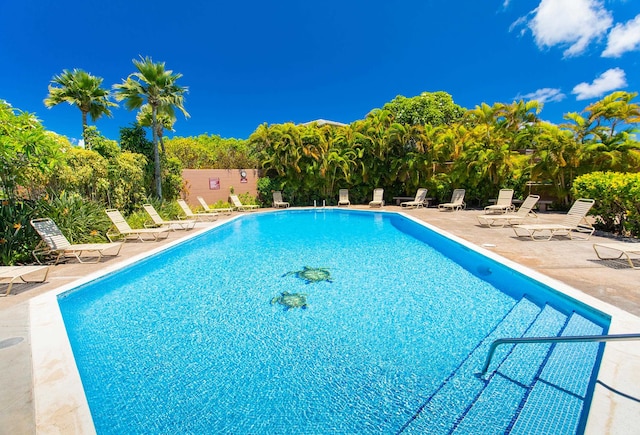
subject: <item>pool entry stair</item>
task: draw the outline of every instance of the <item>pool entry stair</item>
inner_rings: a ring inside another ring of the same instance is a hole
[[[510,311],[440,386],[407,420],[397,433],[410,434],[419,433],[442,434],[506,433],[515,434],[545,433],[562,434],[574,434],[583,431],[585,412],[593,387],[591,376],[598,363],[600,344],[592,342],[503,345],[497,348],[487,375],[483,377],[478,376],[492,342],[498,338],[519,337],[597,335],[603,333],[603,328],[574,312],[565,314],[547,305],[540,307],[525,297],[514,305]]]
[[[640,340],[640,333],[634,334],[600,335],[561,336],[549,337],[530,337],[510,338],[498,339],[493,342],[490,347],[485,364],[478,376],[484,376],[487,372],[491,362],[494,353],[497,346],[507,344],[515,344],[551,342],[563,342],[567,343],[572,342],[599,342],[622,341],[629,341]]]

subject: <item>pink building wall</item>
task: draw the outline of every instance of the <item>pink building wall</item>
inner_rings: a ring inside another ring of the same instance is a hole
[[[229,202],[230,187],[233,187],[235,195],[249,193],[254,196],[257,196],[257,189],[258,169],[183,169],[182,175],[186,188],[185,200],[191,207],[200,206],[196,196],[202,196],[209,205],[213,204],[220,200]],[[245,177],[241,176],[244,171]]]

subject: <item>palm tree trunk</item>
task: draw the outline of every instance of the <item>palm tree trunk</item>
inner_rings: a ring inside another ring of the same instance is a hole
[[[159,125],[158,128],[158,136],[161,149],[163,154],[166,154],[165,145],[163,139],[163,129],[161,125]]]
[[[87,113],[86,111],[82,111],[82,136],[85,149],[91,150],[91,146],[87,141],[86,133],[87,125]]]
[[[156,188],[156,192],[158,199],[162,200],[161,171],[159,149],[158,145],[157,128],[157,107],[152,105],[152,133],[154,153],[154,173]]]

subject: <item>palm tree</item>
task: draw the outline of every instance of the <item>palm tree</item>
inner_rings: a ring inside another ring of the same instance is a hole
[[[116,103],[109,101],[109,91],[101,87],[103,79],[92,75],[80,69],[74,69],[73,71],[65,70],[59,75],[54,76],[49,87],[49,95],[44,101],[45,107],[50,108],[63,102],[66,102],[79,108],[82,114],[82,123],[83,141],[87,144],[85,133],[87,126],[87,115],[90,115],[94,123],[100,116],[104,115],[111,117],[110,107],[117,107]]]
[[[572,182],[579,172],[586,169],[581,163],[583,159],[584,147],[571,131],[547,122],[541,122],[533,145],[535,152],[531,157],[531,181],[538,182],[552,181],[557,199],[563,203],[568,204],[570,200],[570,194]]]
[[[176,121],[175,116],[172,116],[159,110],[157,114],[156,133],[163,153],[165,153],[165,148],[163,139],[165,130],[174,131],[173,126]],[[136,117],[136,120],[139,125],[143,127],[153,127],[153,120],[152,109],[150,105],[144,104],[140,109]]]
[[[632,171],[637,169],[640,161],[640,146],[635,138],[638,130],[634,126],[640,122],[640,105],[631,102],[638,94],[617,91],[586,107],[581,114],[571,113],[565,115],[565,119],[572,122],[562,125],[572,132],[577,141],[582,145],[582,154],[580,158],[583,167],[592,170],[601,170]]]
[[[123,83],[114,85],[117,101],[125,101],[125,107],[130,110],[139,109],[147,103],[151,108],[151,120],[154,154],[154,174],[157,197],[162,200],[162,191],[160,157],[158,146],[158,113],[165,113],[171,118],[175,117],[175,109],[180,110],[186,118],[190,116],[184,108],[184,95],[188,89],[175,83],[183,75],[178,73],[174,74],[172,70],[166,70],[164,62],[154,63],[150,57],[141,58],[140,60],[132,60],[138,71],[129,75]]]

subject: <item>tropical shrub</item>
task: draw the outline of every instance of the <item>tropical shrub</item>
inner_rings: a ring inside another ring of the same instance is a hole
[[[52,219],[71,243],[90,243],[107,241],[106,233],[112,223],[106,214],[104,205],[98,202],[89,200],[76,193],[63,192],[58,195],[49,199],[47,198],[38,201],[34,211],[35,217],[47,217]]]
[[[160,200],[154,197],[149,197],[143,202],[151,204],[161,217],[166,220],[173,220],[185,216],[183,211],[178,204],[174,201]],[[138,208],[126,217],[127,221],[132,228],[143,228],[154,224],[147,212],[142,208]]]
[[[120,146],[122,151],[128,151],[133,153],[140,154],[145,157],[146,164],[144,166],[144,185],[146,190],[150,192],[152,190],[154,170],[154,152],[153,143],[147,139],[145,129],[137,123],[133,123],[130,127],[122,127],[120,130]]]
[[[193,169],[223,169],[254,168],[258,166],[258,162],[256,154],[248,141],[234,138],[222,138],[216,135],[202,135],[195,137],[173,137],[165,141],[166,149],[169,156],[177,157],[181,162],[184,168]]]
[[[51,218],[71,243],[90,243],[107,241],[106,233],[111,223],[104,211],[104,206],[94,201],[88,200],[77,193],[62,192],[59,196],[51,198],[45,197],[36,201],[15,201],[3,200],[0,209],[0,263],[4,265],[10,264],[34,262],[31,253],[41,239],[30,225],[30,219],[43,218]]]
[[[182,166],[180,160],[175,157],[167,157],[164,153],[161,157],[162,165],[161,163],[162,171],[162,197],[167,200],[174,200],[179,198],[181,190],[182,192],[184,185],[182,175]]]
[[[275,182],[271,178],[267,177],[260,177],[257,181],[258,202],[264,207],[271,205],[273,198],[272,193],[277,190],[281,190]]]
[[[0,204],[0,265],[8,265],[28,263],[33,261],[31,253],[39,239],[37,234],[31,226],[29,222],[34,216],[32,203],[27,201],[15,201],[3,200]]]
[[[573,192],[575,197],[592,198],[596,200],[593,210],[593,214],[597,215],[596,222],[596,227],[603,230],[622,235],[640,236],[640,173],[628,173],[602,172],[598,171],[583,175],[575,179],[573,183]]]
[[[86,128],[84,133],[85,137],[85,147],[86,149],[95,151],[106,159],[111,159],[118,155],[121,151],[121,150],[116,141],[108,139],[101,135],[101,134],[95,126],[90,126]]]
[[[131,228],[137,229],[138,228],[144,228],[152,223],[151,219],[147,212],[141,208],[130,213],[129,215],[125,216],[125,219]]]
[[[227,201],[219,200],[212,204],[208,204],[211,209],[227,209],[232,207],[230,203]],[[199,208],[202,209],[203,211],[203,208]]]
[[[9,199],[15,198],[18,194],[18,189],[22,186],[29,186],[33,172],[44,173],[50,172],[57,157],[58,147],[52,135],[47,134],[40,122],[34,115],[12,108],[10,104],[0,99],[0,198]]]
[[[146,196],[145,181],[145,174],[146,158],[140,154],[125,151],[113,157],[108,168],[108,178],[110,183],[110,187],[107,193],[109,206],[128,213],[143,202]]]
[[[95,151],[74,147],[64,152],[58,166],[58,170],[52,175],[49,188],[51,192],[74,192],[90,200],[107,203],[107,195],[110,185],[108,176],[109,170],[109,164],[108,160]]]
[[[60,155],[57,170],[48,178],[47,189],[54,197],[57,192],[74,192],[89,200],[101,203],[106,207],[117,208],[128,213],[142,203],[148,194],[145,188],[145,169],[147,165],[147,160],[143,155],[127,151],[122,152],[115,142],[102,137],[95,127],[88,127],[86,131],[93,146],[92,150],[75,147],[66,147]]]
[[[238,198],[243,205],[259,205],[259,201],[256,197],[249,193],[241,193],[243,194],[238,194]]]

